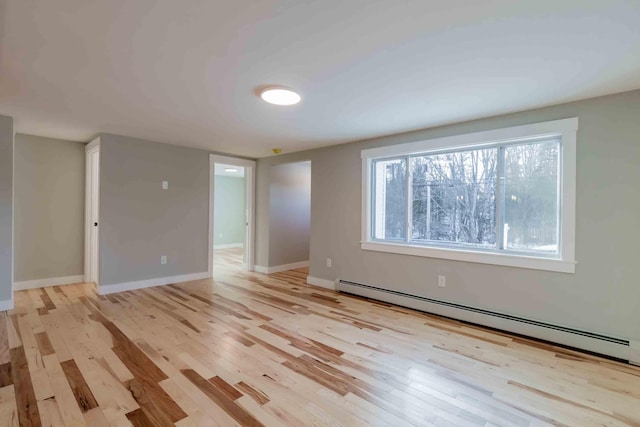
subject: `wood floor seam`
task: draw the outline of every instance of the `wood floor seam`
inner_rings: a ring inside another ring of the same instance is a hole
[[[266,275],[243,270],[240,249],[216,250],[214,278],[98,296],[94,284],[76,284],[15,292],[15,309],[0,314],[0,426],[307,426],[550,426],[640,426],[640,368],[572,350],[383,303],[306,285],[307,268]]]

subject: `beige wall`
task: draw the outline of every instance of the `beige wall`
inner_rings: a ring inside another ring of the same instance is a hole
[[[13,276],[12,272],[13,260],[13,234],[12,230],[13,214],[13,171],[14,141],[13,118],[5,116],[0,116],[0,302],[12,300],[12,288]]]
[[[19,134],[15,135],[15,195],[14,246],[15,250],[14,277],[15,282],[32,280],[64,277],[84,274],[84,218],[85,152],[83,143]]]
[[[637,259],[640,227],[640,90],[620,94],[420,131],[258,160],[258,212],[257,259],[268,258],[269,236],[264,223],[268,218],[268,189],[262,181],[270,165],[300,160],[312,160],[311,264],[310,275],[330,281],[338,278],[438,299],[625,338],[640,339],[640,264]],[[565,118],[576,116],[581,120],[577,143],[576,274],[567,274],[366,251],[360,250],[361,214],[361,164],[360,153],[362,149]],[[447,288],[437,288],[437,277],[441,274],[447,276]],[[324,261],[330,256],[333,260],[333,268],[327,268]]]
[[[110,134],[102,134],[100,149],[100,219],[99,223],[100,267],[100,286],[187,274],[208,272],[209,152]],[[162,266],[159,261],[162,255],[168,256],[168,263]],[[169,181],[169,189],[164,191],[161,187],[162,181]]]
[[[309,260],[310,228],[310,199],[311,163],[307,161],[277,165],[272,166],[269,175],[270,206],[269,215],[269,255],[268,264],[264,267],[270,267],[295,263]]]

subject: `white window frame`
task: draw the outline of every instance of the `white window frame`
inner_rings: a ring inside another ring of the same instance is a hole
[[[576,148],[578,125],[578,117],[485,131],[362,150],[362,230],[361,249],[374,251],[496,265],[568,273],[575,273],[575,205],[576,183]],[[372,238],[372,168],[374,160],[419,154],[428,154],[444,150],[474,148],[490,145],[541,138],[558,136],[561,140],[560,149],[560,249],[559,258],[554,258],[525,254],[480,251],[473,248],[452,248],[440,246],[419,245],[406,242],[392,242],[376,240]]]

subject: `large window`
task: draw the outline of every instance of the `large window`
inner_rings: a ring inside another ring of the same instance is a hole
[[[574,271],[573,247],[575,176],[575,141],[577,118],[557,121],[362,151],[365,183],[363,249],[384,251],[566,272]]]

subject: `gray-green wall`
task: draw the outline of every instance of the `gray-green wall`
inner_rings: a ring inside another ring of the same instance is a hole
[[[208,268],[209,152],[110,134],[102,134],[100,148],[100,219],[99,224],[100,287],[149,279],[207,272]],[[159,261],[162,255],[168,256],[168,263],[162,266]],[[162,181],[169,181],[169,190],[162,190]]]
[[[311,162],[297,162],[286,164],[274,165],[269,172],[269,237],[269,258],[267,266],[271,267],[309,261],[310,227],[310,204]]]
[[[291,259],[297,256],[295,247],[287,252],[281,248],[277,250],[274,246],[278,244],[279,235],[271,236],[272,226],[278,219],[272,217],[277,211],[271,199],[272,184],[278,178],[274,176],[273,168],[287,164],[309,162],[311,158],[315,158],[322,153],[323,149],[318,149],[259,159],[256,164],[256,209],[255,222],[256,226],[255,239],[255,264],[259,266],[270,267],[286,264],[293,262],[277,263],[280,259]],[[278,252],[278,255],[271,255],[271,251]],[[311,206],[315,203],[311,197]],[[306,238],[310,240],[310,231]],[[311,209],[310,218],[313,214],[313,209]],[[309,245],[308,251],[313,250]],[[311,182],[308,187],[312,187]],[[307,256],[306,260],[311,259]]]
[[[219,175],[215,175],[214,202],[214,246],[220,245],[243,244],[245,239],[246,181],[244,177],[238,177]]]
[[[520,316],[636,340],[640,339],[640,264],[637,259],[640,228],[640,90],[496,117],[287,155],[258,160],[257,219],[257,264],[268,258],[269,244],[268,223],[269,219],[268,186],[268,170],[272,165],[300,160],[312,160],[312,195],[310,275],[329,280],[339,278]],[[580,119],[577,145],[576,274],[567,274],[360,250],[362,184],[360,150],[368,148],[572,117]],[[437,288],[437,275],[447,275],[447,288]],[[324,261],[329,257],[333,259],[333,268],[327,268]]]
[[[5,116],[0,116],[0,301],[7,301],[12,299],[13,265],[13,171],[14,141],[13,118]]]
[[[84,230],[85,152],[83,143],[20,134],[16,134],[15,138],[14,231],[14,278],[15,282],[80,275],[84,275]]]

